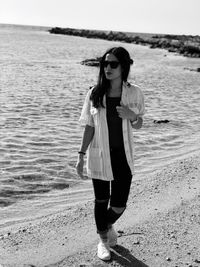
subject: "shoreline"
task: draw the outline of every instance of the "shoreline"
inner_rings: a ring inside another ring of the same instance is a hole
[[[139,264],[137,266],[148,266],[152,267],[171,266],[184,266],[188,263],[195,267],[200,261],[199,253],[200,241],[198,237],[198,228],[200,223],[199,212],[200,206],[199,202],[200,198],[200,182],[199,178],[200,172],[200,152],[183,159],[174,161],[175,162],[150,175],[146,175],[144,179],[133,181],[127,209],[122,217],[116,224],[116,229],[119,234],[119,244],[116,248],[112,250],[112,260],[105,264],[96,257],[96,246],[98,242],[93,216],[93,201],[89,201],[67,209],[54,215],[46,216],[35,221],[8,229],[0,234],[0,263],[3,267],[42,266],[58,266],[135,266],[130,264]]]
[[[88,38],[95,38],[107,40],[112,41],[117,41],[136,44],[142,45],[146,45],[153,49],[158,48],[167,50],[168,52],[177,53],[187,57],[200,58],[200,36],[196,35],[195,36],[191,35],[185,35],[163,34],[137,33],[125,32],[113,31],[93,30],[66,28],[55,27],[48,30],[50,34],[62,34],[67,35],[78,36]]]
[[[17,228],[18,226],[25,225],[31,222],[38,222],[41,218],[46,217],[57,214],[58,209],[60,213],[64,210],[70,209],[83,203],[87,203],[93,199],[93,191],[91,181],[90,179],[83,180],[79,179],[76,183],[69,187],[66,192],[62,197],[63,201],[62,207],[64,204],[64,198],[66,201],[65,208],[53,207],[50,208],[49,205],[43,207],[40,213],[38,213],[36,207],[35,209],[34,203],[30,202],[26,206],[32,206],[32,212],[31,216],[26,214],[19,215],[19,213],[17,217],[9,217],[4,216],[7,220],[0,220],[0,235],[7,230]],[[198,153],[199,149],[195,149],[197,150],[188,151],[186,157],[185,153],[187,152],[182,153],[178,156],[170,159],[167,163],[163,164],[159,164],[156,168],[150,170],[146,170],[137,172],[133,175],[133,184],[145,178],[142,178],[148,175],[152,176],[157,173],[158,169],[162,169],[166,167],[175,161],[179,161],[186,158],[194,155]],[[17,206],[12,212],[13,214],[17,211]],[[44,201],[48,202],[48,195]],[[20,210],[20,205],[18,207]]]

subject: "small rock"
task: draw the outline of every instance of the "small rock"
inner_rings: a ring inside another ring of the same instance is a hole
[[[158,124],[163,123],[169,123],[169,120],[165,119],[167,120],[154,120],[153,122]]]
[[[195,258],[195,263],[200,263],[200,260],[196,259]]]
[[[99,57],[96,58],[88,59],[82,61],[81,63],[82,65],[91,66],[98,67],[100,63],[101,58]]]
[[[171,261],[171,258],[167,257],[166,260],[167,261]]]
[[[172,233],[170,237],[172,238],[175,238],[175,235],[173,234]]]

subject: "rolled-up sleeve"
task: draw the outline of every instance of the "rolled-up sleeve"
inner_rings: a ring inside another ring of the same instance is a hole
[[[81,114],[79,120],[80,124],[85,126],[86,125],[90,125],[88,126],[94,127],[94,123],[93,118],[90,111],[91,110],[91,106],[92,104],[90,98],[91,93],[92,89],[90,89],[86,95],[84,103],[82,109]]]
[[[128,97],[127,102],[129,102],[129,107],[137,116],[141,117],[143,116],[145,112],[145,108],[144,97],[142,90],[137,86],[134,85],[133,90]]]

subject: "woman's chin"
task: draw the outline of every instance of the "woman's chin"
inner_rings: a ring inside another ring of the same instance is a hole
[[[106,76],[105,74],[106,78],[106,79],[111,80],[112,80],[112,75],[107,74]]]

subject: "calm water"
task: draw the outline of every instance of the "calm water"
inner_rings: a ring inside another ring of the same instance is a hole
[[[142,179],[142,175],[168,164],[174,160],[200,149],[200,140],[199,126],[200,118],[200,74],[186,69],[200,67],[200,59],[191,59],[171,54],[163,50],[153,50],[146,47],[109,41],[68,36],[56,35],[51,35],[44,29],[26,27],[4,26],[0,25],[0,171],[0,228],[18,222],[58,211],[78,202],[92,198],[90,180],[81,181],[77,176],[74,169],[82,134],[82,129],[78,123],[81,107],[88,88],[96,82],[98,69],[81,65],[79,61],[102,55],[106,49],[114,45],[122,45],[128,49],[135,62],[130,75],[130,81],[135,81],[144,91],[146,103],[146,111],[144,126],[141,130],[134,132],[136,149],[135,162],[137,178]],[[168,119],[169,124],[154,124],[153,120]]]

